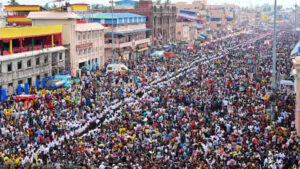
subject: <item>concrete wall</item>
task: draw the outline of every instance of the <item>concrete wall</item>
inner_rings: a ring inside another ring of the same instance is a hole
[[[28,82],[29,78],[31,78],[31,86],[35,86],[36,80],[38,77],[41,79],[48,76],[52,75],[52,70],[55,69],[59,68],[60,66],[64,65],[65,54],[65,50],[60,50],[53,52],[47,52],[47,49],[43,49],[44,52],[39,53],[35,55],[28,55],[28,56],[15,59],[10,59],[8,56],[8,59],[4,60],[1,61],[0,70],[1,70],[0,77],[1,75],[0,82],[1,87],[7,90],[7,94],[11,94],[16,90],[17,86],[21,80],[21,84],[29,83]],[[53,60],[52,59],[52,55],[53,53],[57,53],[57,57],[58,61],[56,62],[55,67],[52,67]],[[8,72],[8,65],[12,63],[12,70]],[[18,68],[18,64],[21,60],[22,64],[22,68],[20,69]],[[31,65],[32,66],[28,67],[27,63],[30,59],[31,63]],[[37,66],[36,61],[38,57],[40,62]],[[59,53],[63,53],[62,54],[61,60],[59,57]],[[46,57],[48,61],[44,62]],[[15,54],[18,55],[20,54]]]
[[[90,65],[96,63],[96,58],[98,63],[102,66],[104,65],[104,45],[105,47],[104,40],[104,30],[99,29],[97,30],[80,32],[78,31],[75,32],[75,37],[76,37],[74,42],[75,50],[74,56],[75,58],[71,68],[73,68],[77,70],[79,69],[79,63],[85,62],[86,66],[90,60]],[[75,46],[85,45],[87,44],[92,44],[92,46],[82,49],[77,49],[77,47]],[[85,39],[82,38],[85,37]]]
[[[0,18],[0,28],[1,28],[5,27],[7,23],[6,22],[6,18],[1,18],[1,15]]]
[[[62,20],[51,19],[47,20],[39,20],[35,19],[32,21],[32,25],[34,26],[38,26],[55,25],[62,25],[62,39],[63,45],[67,45],[70,44],[71,40],[71,33],[72,25],[75,24],[76,24],[76,20],[66,20],[68,19]]]

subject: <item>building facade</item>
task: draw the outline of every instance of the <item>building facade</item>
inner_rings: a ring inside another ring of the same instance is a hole
[[[119,0],[121,1],[116,1],[115,4],[115,9],[134,9],[138,3],[136,1],[130,0]]]
[[[41,7],[37,5],[7,5],[5,6],[5,10],[7,13],[7,17],[6,15],[8,25],[15,26],[27,26],[32,25],[32,23],[31,19],[27,18],[27,15],[32,11],[40,11],[41,9]]]
[[[296,103],[295,120],[295,127],[297,132],[297,136],[300,136],[300,89],[299,91],[300,85],[300,57],[298,56],[293,60],[294,68],[295,69],[296,69],[295,79],[296,83]]]
[[[177,21],[176,24],[176,40],[178,41],[182,41],[191,42],[196,39],[198,35],[197,30],[197,23],[195,22],[189,22]]]
[[[106,27],[105,34],[105,55],[106,61],[111,60],[114,55],[114,60],[130,60],[135,59],[143,55],[147,51],[149,46],[151,42],[150,37],[150,30],[146,28],[146,17],[140,15],[129,13],[114,13],[112,17],[112,13],[97,13],[92,15],[92,21],[102,24]]]
[[[176,20],[177,12],[176,7],[171,6],[171,5],[164,4],[162,5],[157,5],[153,6],[153,32],[153,40],[154,44],[161,44],[175,42],[176,40]]]
[[[190,21],[196,22],[197,32],[198,36],[200,34],[206,34],[206,32],[209,27],[207,20],[208,16],[207,4],[206,0],[196,0],[191,3],[183,2],[178,2],[173,4],[177,9],[177,23],[178,21],[183,22],[183,21],[188,22],[192,22]]]
[[[177,14],[176,8],[168,4],[157,5],[153,4],[152,0],[139,0],[138,5],[136,5],[136,8],[132,9],[114,9],[114,12],[125,13],[130,12],[128,13],[133,13],[147,17],[146,18],[146,27],[151,30],[151,42],[155,44],[160,44],[165,43],[172,42],[176,40],[176,12]]]
[[[80,75],[81,69],[82,67],[103,66],[105,61],[104,56],[104,28],[101,24],[89,23],[78,23],[78,19],[79,20],[83,18],[73,12],[31,12],[28,17],[32,19],[33,25],[51,25],[58,24],[62,25],[62,29],[63,45],[67,48],[66,55],[66,69],[72,71],[73,76]]]
[[[64,71],[65,61],[65,49],[62,45],[61,41],[61,37],[62,27],[58,25],[53,26],[32,27],[12,28],[4,28],[0,29],[0,46],[1,44],[0,53],[0,85],[2,89],[6,89],[8,94],[12,94],[17,87],[18,84],[23,84],[27,83],[31,86],[35,86],[36,80],[40,80],[45,77]]]
[[[74,54],[71,58],[71,67],[75,70],[77,75],[81,74],[80,70],[84,67],[88,69],[92,68],[91,67],[95,68],[98,66],[102,66],[105,62],[104,45],[105,47],[104,40],[104,28],[101,24],[97,23],[84,23],[82,24],[76,24],[75,27],[75,36],[72,37],[72,42],[70,46],[71,53]]]
[[[229,30],[232,30],[234,23],[238,22],[237,21],[236,12],[237,14],[238,6],[229,4],[224,4],[222,5],[208,5],[207,7],[209,11],[209,26],[212,34],[212,32],[219,34],[223,32],[225,32]]]

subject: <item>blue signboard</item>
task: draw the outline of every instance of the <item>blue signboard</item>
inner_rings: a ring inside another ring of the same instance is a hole
[[[44,77],[42,80],[42,87],[45,88],[46,84],[46,79]]]
[[[25,94],[29,94],[29,84],[27,83],[25,83]]]
[[[40,89],[40,80],[37,79],[36,82],[36,88],[39,89]]]
[[[1,92],[1,101],[5,101],[7,98],[6,94],[6,90],[4,89],[3,88],[0,92]]]
[[[20,83],[17,87],[17,94],[20,95],[22,94],[22,88]]]

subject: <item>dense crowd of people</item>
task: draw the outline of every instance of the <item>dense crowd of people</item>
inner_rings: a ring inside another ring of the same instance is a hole
[[[14,100],[13,97],[1,103],[0,112],[0,164],[13,165],[20,168],[27,168],[35,166],[44,166],[50,168],[61,168],[81,166],[88,168],[96,167],[101,169],[110,168],[228,168],[296,168],[300,167],[299,139],[296,135],[294,121],[295,95],[285,87],[278,89],[276,97],[271,97],[271,66],[272,62],[270,44],[264,42],[272,40],[271,32],[261,30],[250,33],[239,34],[201,45],[196,45],[194,52],[176,49],[177,58],[168,60],[150,60],[146,57],[134,62],[126,62],[131,71],[127,74],[106,74],[105,70],[93,72],[89,75],[83,76],[69,88],[62,88],[55,90],[46,90],[32,91],[38,99],[23,102]],[[290,40],[294,34],[287,32],[281,32],[278,37],[278,56],[277,71],[278,79],[289,79],[292,63],[288,56],[294,42]],[[270,112],[272,100],[276,103],[273,109],[275,113],[275,120],[271,120]]]

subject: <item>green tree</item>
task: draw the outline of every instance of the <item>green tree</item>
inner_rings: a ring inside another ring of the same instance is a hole
[[[135,3],[134,7],[135,9],[139,8],[139,3]]]
[[[15,0],[10,0],[9,3],[9,5],[19,5],[19,3]]]
[[[171,0],[166,0],[165,3],[167,4],[171,4]]]
[[[49,10],[50,8],[49,4],[47,3],[46,3],[43,8],[46,8],[44,9]]]
[[[54,4],[52,5],[52,9],[54,9],[58,7],[56,6],[58,5]]]
[[[282,5],[278,5],[277,8],[278,12],[279,11],[283,9],[283,6]]]
[[[270,4],[265,4],[261,6],[261,10],[264,12],[271,12],[272,10],[272,8]]]
[[[92,10],[99,10],[100,8],[99,4],[93,4],[92,6]]]

